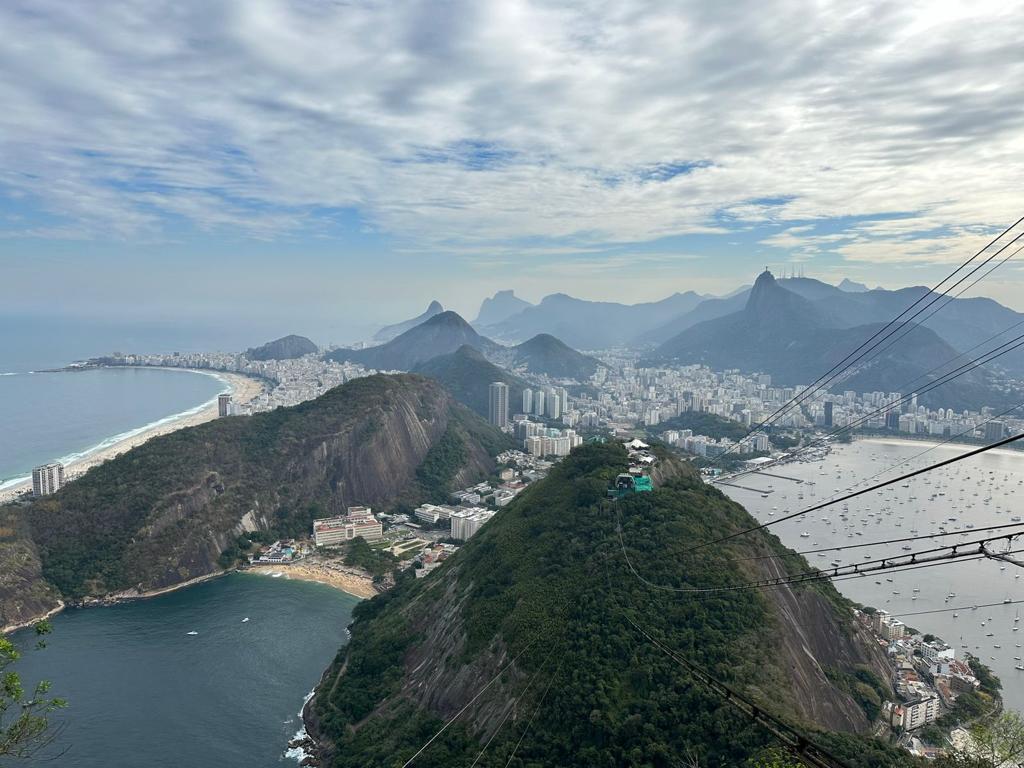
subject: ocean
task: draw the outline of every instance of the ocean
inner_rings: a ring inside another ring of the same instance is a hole
[[[770,527],[785,545],[800,551],[875,542],[937,533],[941,527],[952,535],[912,542],[805,555],[811,566],[827,569],[833,558],[840,558],[842,566],[905,553],[903,545],[919,551],[1008,532],[987,533],[979,530],[989,526],[1008,525],[1024,517],[1024,453],[1005,450],[987,453],[850,500]],[[903,573],[882,573],[836,581],[837,590],[858,603],[885,610],[921,632],[934,634],[956,648],[958,659],[967,651],[981,659],[1002,681],[1005,705],[1024,713],[1024,672],[1016,669],[1024,655],[1024,568],[990,559],[956,562]],[[769,492],[766,499],[761,493],[725,486],[718,486],[763,523],[821,502],[844,492],[851,484],[877,474],[866,486],[971,450],[974,446],[891,440],[857,440],[852,445],[838,446],[822,461],[789,464],[770,471],[777,476],[747,475],[741,484]],[[1024,549],[1023,536],[1014,542],[1013,549]],[[895,472],[882,471],[906,460]]]
[[[204,405],[227,388],[222,381],[209,375],[169,370],[101,370],[45,373],[73,362],[118,351],[155,352],[191,351],[220,348],[245,349],[244,340],[224,329],[212,335],[201,325],[121,323],[73,318],[0,315],[0,487],[27,476],[34,466],[59,459],[66,462],[167,419]]]
[[[125,368],[43,373],[7,372],[0,376],[0,487],[30,475],[33,466],[57,460],[65,463],[179,414],[202,407],[228,388],[224,381],[211,375],[171,369],[129,369]]]
[[[15,632],[14,641],[27,649],[16,667],[27,681],[52,680],[52,695],[66,698],[70,705],[59,714],[60,729],[57,741],[32,763],[49,764],[41,758],[67,752],[53,764],[89,768],[192,768],[274,768],[297,765],[302,755],[286,755],[287,744],[302,728],[299,713],[304,701],[346,639],[346,627],[358,599],[325,585],[252,574],[233,574],[150,599],[112,606],[69,610],[52,618],[54,630],[44,650],[31,650],[34,637],[30,631]]]

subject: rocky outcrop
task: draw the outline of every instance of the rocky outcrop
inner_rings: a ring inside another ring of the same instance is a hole
[[[308,531],[312,518],[340,512],[352,504],[381,508],[418,499],[417,467],[450,427],[460,431],[466,459],[454,474],[456,483],[475,482],[494,468],[488,450],[474,438],[491,429],[429,379],[416,376],[376,376],[353,381],[311,402],[247,418],[219,420],[158,438],[96,468],[57,494],[15,512],[28,523],[40,556],[28,581],[39,584],[39,567],[64,595],[78,599],[128,591],[142,593],[171,586],[221,570],[218,559],[242,532],[266,529]]]
[[[13,507],[0,508],[0,626],[5,633],[38,620],[63,606],[56,591],[42,579],[41,565],[35,545],[29,537],[27,528]]]

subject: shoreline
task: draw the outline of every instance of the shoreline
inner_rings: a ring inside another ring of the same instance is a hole
[[[217,396],[193,407],[130,431],[114,435],[79,453],[55,460],[65,464],[66,474],[70,476],[67,482],[72,482],[87,470],[142,444],[154,437],[165,435],[183,428],[197,425],[217,418]],[[193,369],[177,369],[169,368],[165,370],[185,371],[210,376],[222,382],[234,401],[242,404],[250,402],[265,391],[265,383],[258,379],[239,373]],[[11,480],[0,488],[0,504],[16,500],[20,495],[31,489],[31,476]]]
[[[334,569],[323,563],[313,562],[309,563],[299,562],[288,564],[254,564],[238,571],[267,577],[291,579],[319,583],[336,589],[356,598],[367,599],[374,597],[378,592],[369,576],[357,575],[352,568],[345,566],[346,572]]]
[[[983,444],[952,441],[944,442],[940,440],[907,438],[894,436],[881,436],[866,435],[854,437],[854,442],[870,442],[885,445],[917,445],[930,447],[941,447],[977,449]],[[1015,457],[1021,457],[1023,452],[1019,450],[1007,448],[996,448],[988,452],[994,454]],[[842,447],[840,444],[832,447]]]

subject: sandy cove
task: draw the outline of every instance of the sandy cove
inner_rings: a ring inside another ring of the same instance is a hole
[[[218,410],[216,398],[202,409],[158,425],[87,455],[66,465],[65,472],[72,480],[89,469],[144,443],[154,437],[171,433],[183,428],[197,425],[217,418]],[[216,371],[216,376],[226,381],[231,389],[232,401],[243,404],[251,401],[264,391],[265,386],[262,381],[240,374]],[[0,504],[9,501],[31,487],[31,480],[27,480],[0,490]],[[210,370],[196,372],[210,374]]]
[[[254,565],[245,569],[245,572],[269,576],[281,573],[281,577],[320,583],[339,589],[353,596],[366,599],[374,597],[378,593],[369,575],[360,574],[357,570],[347,566],[324,563],[300,561],[292,564],[276,564]]]

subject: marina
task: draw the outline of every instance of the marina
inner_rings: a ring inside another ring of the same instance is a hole
[[[1024,454],[1012,451],[994,451],[965,462],[866,494],[831,507],[773,525],[771,530],[796,551],[821,550],[804,556],[813,567],[825,568],[978,540],[988,534],[983,529],[1020,522],[1022,505],[1019,495],[1024,487]],[[1001,678],[1006,706],[1024,712],[1024,678],[1021,674],[1022,644],[1019,616],[1024,598],[1024,569],[1010,562],[985,558],[965,559],[921,572],[895,573],[889,577],[842,578],[835,585],[844,595],[861,604],[884,610],[922,632],[934,634],[955,647],[960,658],[964,652],[977,656]],[[950,444],[937,447],[917,441],[863,439],[807,461],[785,464],[787,479],[770,482],[771,500],[733,484],[722,483],[724,492],[746,507],[762,523],[969,450],[964,446]],[[906,543],[871,546],[871,542],[918,537],[928,537]],[[1009,546],[1012,551],[1024,548],[1024,536]],[[983,610],[983,615],[973,622],[966,616]],[[992,547],[997,554],[1004,548],[1001,543]],[[854,544],[856,549],[834,550]],[[795,486],[790,479],[803,480]]]

